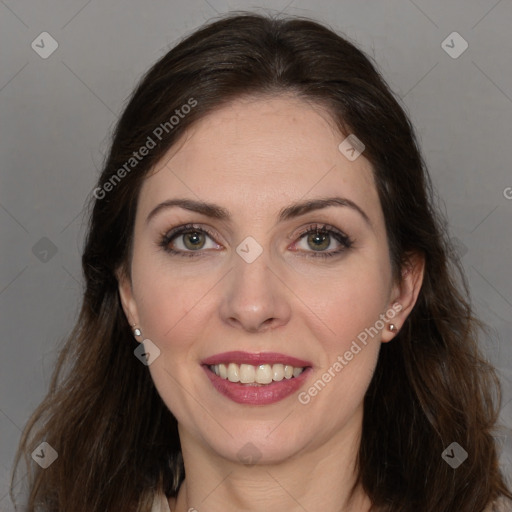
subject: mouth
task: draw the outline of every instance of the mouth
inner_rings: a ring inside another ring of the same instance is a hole
[[[302,386],[312,368],[311,362],[306,361],[282,354],[272,353],[264,353],[252,354],[244,352],[229,352],[213,356],[202,361],[202,365],[208,377],[216,390],[226,397],[238,403],[254,405],[263,405],[273,403],[284,399]]]

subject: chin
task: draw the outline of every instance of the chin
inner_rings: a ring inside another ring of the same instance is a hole
[[[279,427],[275,430],[275,425],[270,429],[263,430],[256,426],[252,432],[250,427],[244,425],[237,434],[236,429],[229,430],[229,425],[227,429],[234,436],[231,438],[224,437],[223,443],[215,442],[211,444],[211,448],[223,457],[233,462],[250,465],[259,464],[274,464],[282,462],[292,458],[303,450],[310,443],[305,439],[297,439],[297,433],[303,431],[297,427],[293,432],[285,429],[278,433]]]

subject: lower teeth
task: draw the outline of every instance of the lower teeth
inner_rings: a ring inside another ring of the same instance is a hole
[[[290,379],[284,379],[281,381],[276,381],[272,380],[270,383],[266,384],[257,383],[257,382],[252,383],[248,383],[236,382],[236,384],[239,384],[245,386],[266,386],[272,384],[276,382],[280,382],[293,379],[296,378],[292,376]],[[226,379],[224,380],[228,380],[230,379]]]

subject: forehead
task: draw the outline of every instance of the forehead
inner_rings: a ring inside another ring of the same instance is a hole
[[[286,204],[293,201],[326,196],[341,195],[357,203],[366,210],[370,217],[378,215],[380,208],[370,163],[363,154],[353,161],[348,160],[337,147],[347,137],[337,130],[330,115],[319,106],[289,96],[260,97],[237,100],[209,114],[191,126],[155,167],[144,182],[139,199],[139,208],[143,215],[160,202],[176,197],[205,200],[221,204],[238,216],[271,216]]]

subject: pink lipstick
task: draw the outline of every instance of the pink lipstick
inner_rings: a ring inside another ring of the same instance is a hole
[[[265,405],[277,402],[291,395],[301,387],[310,374],[312,365],[309,361],[279,353],[252,353],[237,351],[218,354],[207,358],[202,361],[202,366],[215,389],[228,398],[238,403],[252,405]]]

